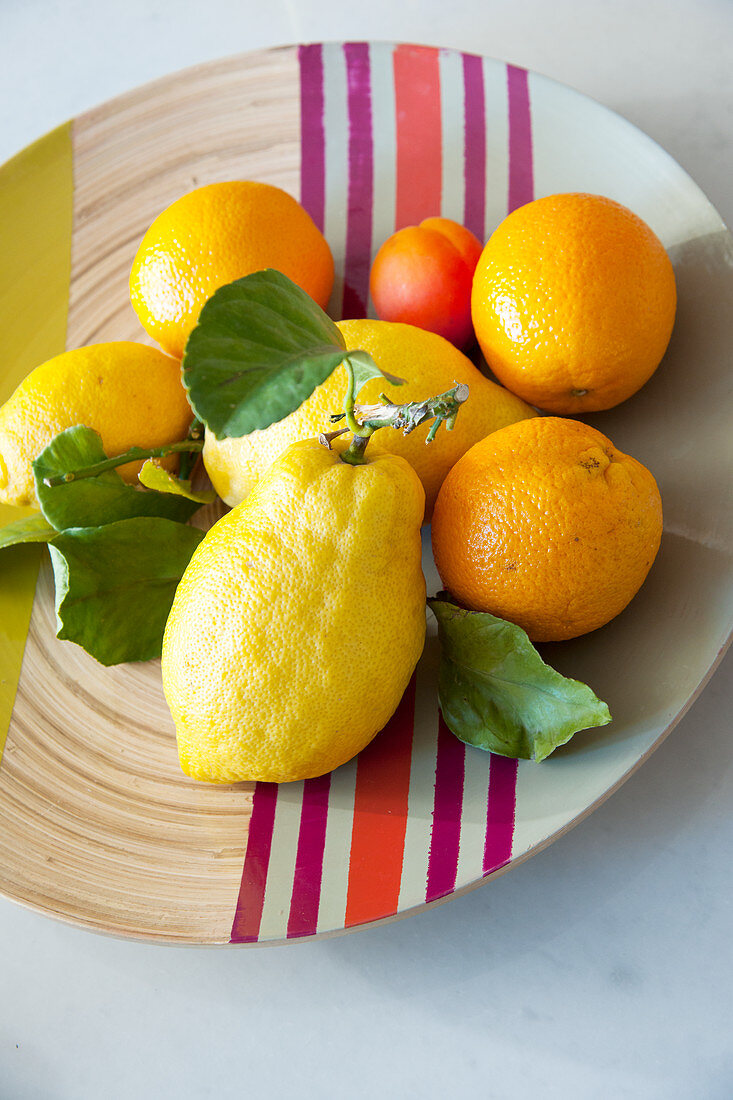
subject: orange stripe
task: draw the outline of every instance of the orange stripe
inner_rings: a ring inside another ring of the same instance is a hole
[[[441,120],[439,52],[436,48],[401,45],[394,50],[393,65],[395,87],[397,152],[396,173],[396,228],[416,224],[426,217],[440,215],[441,209],[442,177]]]
[[[407,816],[415,705],[415,678],[414,674],[399,705],[388,725],[358,757],[345,927],[378,919],[396,912],[400,891]]]

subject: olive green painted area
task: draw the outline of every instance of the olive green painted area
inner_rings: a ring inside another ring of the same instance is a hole
[[[38,365],[65,350],[70,278],[70,261],[73,214],[73,166],[70,122],[47,134],[0,167],[0,328],[3,334],[3,356],[0,365],[0,403],[4,403],[27,374]],[[16,546],[0,553],[0,755],[1,759],[14,704],[32,608],[39,563],[43,550],[37,546]],[[28,514],[29,510],[0,505],[0,528]]]

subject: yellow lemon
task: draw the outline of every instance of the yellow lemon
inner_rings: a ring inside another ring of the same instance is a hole
[[[0,410],[0,502],[21,506],[37,506],[32,467],[32,462],[59,432],[78,424],[99,431],[107,455],[121,454],[134,445],[150,448],[184,439],[193,416],[180,380],[180,363],[154,348],[133,342],[100,343],[65,352],[32,370]],[[135,481],[140,463],[119,467],[119,471],[127,481]]]
[[[178,587],[165,632],[162,656],[163,688],[175,722],[181,767],[191,778],[224,783],[251,780],[280,782],[319,776],[356,755],[386,723],[399,702],[421,652],[425,633],[425,584],[421,569],[420,527],[425,499],[419,479],[405,461],[392,455],[368,455],[363,466],[351,466],[315,440],[289,446],[261,480],[247,500],[215,524],[198,547]]]
[[[426,515],[429,519],[439,489],[450,468],[473,444],[498,429],[537,413],[513,394],[486,378],[471,361],[443,337],[410,325],[374,320],[346,320],[338,323],[349,350],[363,349],[370,353],[380,368],[407,381],[404,386],[391,386],[382,378],[366,383],[359,396],[359,403],[376,402],[383,391],[395,404],[421,400],[449,389],[457,382],[468,383],[470,395],[450,433],[442,427],[430,446],[424,445],[430,425],[424,425],[406,436],[394,431],[380,433],[379,449],[404,457],[419,475],[426,493]],[[291,443],[330,430],[329,415],[342,411],[347,384],[346,370],[341,365],[299,408],[279,422],[245,437],[220,440],[207,433],[204,450],[204,464],[216,490],[229,505],[241,502],[270,464]]]

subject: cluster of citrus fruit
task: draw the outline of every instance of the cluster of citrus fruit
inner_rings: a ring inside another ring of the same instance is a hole
[[[203,463],[215,490],[231,509],[199,544],[177,587],[162,643],[164,689],[175,720],[182,766],[189,775],[211,781],[299,779],[328,771],[360,751],[392,714],[423,648],[425,625],[420,526],[431,517],[434,556],[443,583],[461,610],[513,623],[535,641],[569,639],[601,626],[624,608],[643,582],[659,547],[662,517],[659,493],[651,472],[588,425],[567,416],[611,407],[634,393],[655,371],[670,338],[676,303],[673,270],[662,244],[640,218],[610,199],[584,194],[551,195],[514,211],[484,245],[458,223],[436,217],[396,233],[378,251],[371,273],[371,293],[379,319],[344,319],[334,326],[325,315],[335,276],[331,249],[304,209],[278,187],[244,181],[203,186],[175,202],[154,221],[137,251],[130,278],[131,301],[143,327],[163,351],[138,342],[105,343],[67,352],[34,370],[0,411],[0,502],[43,508],[56,567],[60,525],[45,507],[48,485],[110,475],[114,457],[124,481],[135,484],[146,456],[175,470],[171,447],[200,449],[190,407],[204,424]],[[81,425],[98,433],[108,461],[39,481],[62,434]],[[526,747],[528,721],[517,736],[517,754],[540,758],[580,727],[563,730],[548,748]],[[186,475],[143,483],[199,501]],[[231,382],[246,373],[247,402],[230,399]],[[499,385],[472,361],[474,336]],[[438,433],[417,427],[432,415],[452,429]],[[352,433],[351,445],[329,428],[339,416]],[[256,281],[271,269],[287,279]],[[71,519],[68,536],[86,526]]]

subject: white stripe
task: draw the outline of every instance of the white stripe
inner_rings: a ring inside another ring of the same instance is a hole
[[[427,614],[427,636],[424,650],[417,667],[414,733],[402,878],[398,906],[398,911],[420,904],[425,901],[434,804],[438,729],[438,712],[437,689],[440,652],[437,635],[437,624],[431,612]],[[422,529],[422,564],[428,595],[440,591],[441,583],[432,554],[429,526]]]
[[[548,820],[544,820],[544,814],[536,812],[536,807],[542,805],[542,792],[537,789],[539,779],[540,785],[544,775],[540,774],[545,766],[546,762],[541,765],[526,761],[519,761],[515,795],[515,823],[512,846],[512,857],[523,854],[551,834],[555,827],[561,826],[565,822],[552,819],[550,807],[548,805]],[[533,812],[528,815],[524,814],[525,807],[533,807]]]
[[[303,796],[303,781],[280,784],[278,790],[270,856],[260,929],[259,940],[286,938],[293,884]]]
[[[339,319],[342,315],[348,196],[348,106],[346,64],[342,44],[333,43],[323,45],[324,93],[325,170],[325,216],[324,235],[332,250],[335,266],[334,286],[327,312]]]
[[[465,183],[465,134],[463,65],[461,53],[450,50],[440,50],[439,64],[442,129],[442,182],[441,215],[454,220],[462,225],[464,221]]]
[[[487,239],[508,213],[508,101],[506,64],[484,57],[483,64],[486,122],[486,189],[485,232]]]
[[[353,760],[332,773],[330,789],[324,849],[322,878],[317,927],[318,932],[344,928],[345,920],[354,806],[357,761]]]
[[[456,889],[475,881],[483,875],[483,863],[487,818],[490,760],[490,754],[466,745],[463,801],[460,844],[456,883]]]
[[[706,203],[700,201],[699,189],[679,165],[650,139],[633,128],[625,119],[569,88],[537,75],[529,74],[529,89],[532,123],[533,165],[536,197],[570,190],[601,194],[624,204],[645,220],[669,248],[676,243],[717,231],[720,227],[719,215]]]
[[[425,902],[429,853],[433,818],[438,727],[437,680],[439,660],[439,650],[434,622],[430,622],[425,648],[417,669],[414,733],[402,875],[397,911],[418,905]]]

